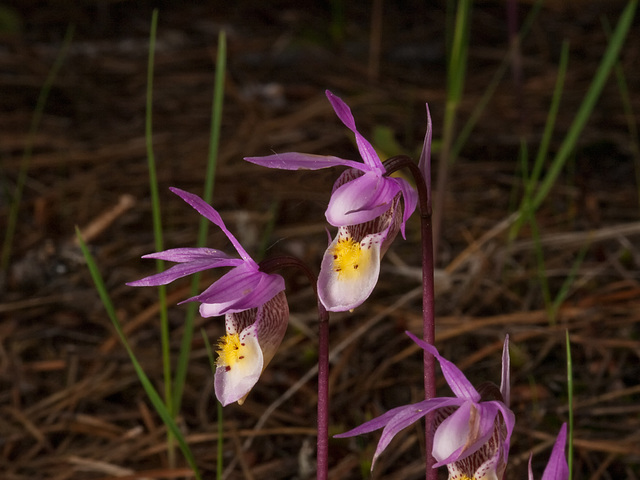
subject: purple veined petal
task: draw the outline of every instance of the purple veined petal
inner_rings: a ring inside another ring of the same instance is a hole
[[[174,266],[163,272],[149,276],[139,280],[127,283],[128,286],[152,286],[165,285],[177,279],[203,270],[220,267],[236,266],[244,262],[241,259],[233,258],[220,251],[206,248],[178,248],[145,255],[142,258],[158,259],[177,262],[182,262],[182,264]]]
[[[245,263],[228,272],[215,282],[202,293],[185,301],[201,301],[200,314],[205,317],[214,316],[246,310],[252,308],[256,308],[266,302],[285,289],[284,279],[280,275],[262,273],[249,264]]]
[[[388,445],[396,434],[430,412],[439,408],[459,404],[459,400],[451,398],[435,398],[409,405],[402,406],[391,409],[380,416],[365,423],[349,431],[333,436],[336,438],[346,438],[371,432],[384,427],[372,464],[372,468],[377,458]]]
[[[440,466],[461,460],[476,453],[482,446],[486,444],[493,435],[496,427],[496,419],[499,409],[491,402],[485,402],[477,404],[467,401],[464,406],[443,421],[438,428],[439,440],[444,443],[440,447],[458,448],[433,466]],[[434,436],[434,457],[438,459],[444,456],[446,448],[441,448],[437,456],[435,449],[436,442]],[[452,443],[448,445],[445,439]],[[456,441],[461,443],[454,445]],[[465,410],[468,405],[468,410]]]
[[[236,285],[236,289],[244,285],[248,288],[243,289],[240,295],[236,294],[235,298],[230,298],[225,301],[215,301],[217,297],[212,295],[212,302],[202,302],[199,310],[202,317],[216,316],[228,313],[234,313],[257,307],[272,299],[276,295],[285,289],[285,285],[284,280],[281,276],[273,274],[265,274],[260,272],[261,278],[252,280],[252,281]],[[233,295],[234,286],[232,285],[220,290],[223,295],[229,295],[231,288],[231,295]]]
[[[532,453],[530,453],[530,455],[528,465],[528,480],[534,480],[532,468]]]
[[[326,156],[293,152],[277,153],[269,156],[249,157],[244,158],[245,161],[269,168],[273,168],[285,170],[315,170],[337,166],[344,166],[361,170],[366,171],[367,169],[363,163],[351,160],[342,159],[334,156]]]
[[[239,266],[227,272],[201,293],[183,302],[191,301],[223,303],[236,300],[252,292],[260,282],[262,275],[266,275],[249,263],[244,263]]]
[[[336,114],[343,123],[348,128],[355,134],[359,152],[367,166],[382,175],[385,170],[375,150],[372,146],[357,130],[353,116],[350,109],[343,100],[336,96],[328,90],[325,91],[326,95],[330,102]]]
[[[362,424],[355,428],[343,433],[334,435],[335,438],[345,438],[368,433],[377,430],[386,426],[391,419],[406,409],[418,409],[423,402],[418,402],[420,403],[400,406],[389,410],[377,417]]]
[[[419,168],[424,178],[428,191],[430,191],[431,177],[431,154],[432,132],[432,121],[428,104],[426,104],[427,120],[427,127],[422,152],[419,161]]]
[[[338,233],[324,254],[318,279],[318,293],[320,300],[328,311],[346,311],[351,310],[362,304],[369,296],[373,290],[378,280],[380,268],[380,249],[387,232],[367,235],[359,242],[355,242],[347,234],[345,229],[340,229]]]
[[[344,433],[334,435],[335,438],[345,438],[372,432],[384,427],[395,417],[402,414],[406,410],[417,411],[426,409],[427,413],[438,408],[461,404],[458,399],[442,397],[444,398],[435,398],[418,402],[414,404],[400,406],[389,410],[378,417],[368,421],[357,427]]]
[[[483,435],[482,438],[477,435],[480,431],[475,421],[476,412],[478,405],[468,401],[463,403],[460,407],[443,421],[436,430],[434,437],[434,444],[432,453],[437,462],[434,467],[439,467],[460,460],[471,454],[475,451],[470,448],[481,440],[483,444],[490,437],[493,430],[495,415],[491,420],[489,435]],[[473,445],[468,443],[473,436]],[[471,427],[478,431],[473,432]]]
[[[439,362],[444,376],[446,380],[456,397],[470,400],[477,403],[481,398],[479,394],[460,369],[454,364],[440,355],[436,348],[420,339],[407,330],[406,334],[422,348],[433,355]]]
[[[542,480],[567,480],[569,477],[569,471],[567,461],[565,455],[565,447],[567,435],[567,424],[563,423],[553,448],[547,465],[543,473]]]
[[[170,249],[159,252],[148,254],[141,257],[145,259],[157,259],[182,263],[197,260],[208,260],[213,262],[217,260],[228,260],[232,259],[237,262],[236,264],[242,263],[242,260],[232,257],[225,253],[219,250],[203,247],[198,248],[178,248]]]
[[[182,198],[187,203],[199,213],[216,225],[223,231],[229,240],[245,262],[251,263],[257,266],[257,265],[249,255],[232,233],[228,230],[218,212],[201,198],[196,195],[174,187],[170,187],[171,191]]]
[[[172,282],[177,279],[205,270],[218,267],[234,266],[238,265],[238,262],[243,263],[242,259],[220,259],[216,260],[206,259],[195,260],[173,266],[165,271],[154,275],[149,276],[139,280],[127,283],[127,285],[136,287],[165,285]]]
[[[418,408],[406,409],[400,412],[391,419],[384,428],[379,441],[372,460],[371,470],[373,468],[377,459],[387,447],[395,436],[402,430],[411,425],[432,411],[442,406],[441,399],[432,399],[424,401],[427,404]]]
[[[418,195],[415,189],[405,180],[401,178],[392,178],[397,182],[403,197],[403,218],[400,230],[403,238],[406,239],[405,230],[406,223],[415,210],[418,199]]]
[[[503,402],[494,401],[493,403],[497,406],[502,415],[505,426],[507,431],[503,447],[503,455],[505,463],[507,462],[510,446],[510,442],[511,438],[515,425],[515,414]]]
[[[241,402],[257,382],[263,370],[263,356],[255,330],[250,326],[239,335],[233,357],[225,361],[223,354],[219,357],[214,379],[215,395],[224,406],[234,402]]]
[[[380,176],[374,172],[366,172],[365,174],[338,187],[332,194],[325,214],[328,222],[335,227],[360,224],[371,220],[383,214],[389,207],[395,196],[400,190],[399,185],[392,179]]]
[[[503,346],[502,361],[501,384],[500,389],[503,399],[505,405],[508,406],[510,405],[510,367],[509,344],[509,336],[507,333]]]
[[[263,353],[264,362],[263,369],[268,365],[274,356],[284,337],[288,325],[289,315],[289,309],[285,293],[281,291],[268,301],[258,308],[256,314],[255,327],[258,337],[259,343]]]

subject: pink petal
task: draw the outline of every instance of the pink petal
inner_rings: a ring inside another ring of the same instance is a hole
[[[393,178],[397,183],[402,193],[404,205],[403,206],[403,218],[400,229],[401,231],[402,237],[406,239],[405,230],[406,223],[415,210],[418,199],[418,195],[415,189],[405,180],[401,178]]]
[[[196,195],[174,187],[170,187],[171,191],[182,198],[187,203],[199,213],[216,225],[223,231],[245,262],[252,263],[258,267],[232,233],[228,230],[218,212],[201,198]]]
[[[478,403],[481,398],[479,394],[460,369],[454,364],[441,356],[435,347],[418,338],[410,332],[407,331],[406,334],[422,348],[433,355],[439,362],[444,376],[446,380],[456,397],[465,399]]]
[[[567,480],[569,477],[569,471],[567,461],[565,455],[565,447],[567,435],[567,424],[563,423],[555,443],[548,463],[543,473],[542,480]]]
[[[200,294],[185,301],[201,301],[200,314],[205,317],[214,316],[255,308],[263,304],[285,289],[284,279],[280,275],[262,273],[248,264],[243,264],[227,273]]]
[[[503,345],[502,362],[501,384],[500,389],[505,405],[508,406],[510,405],[510,367],[509,344],[509,335],[507,334]]]
[[[336,114],[339,118],[355,135],[359,151],[366,165],[371,169],[381,174],[385,172],[384,168],[375,150],[369,142],[357,131],[354,119],[350,109],[343,101],[328,90],[325,92]]]
[[[365,166],[363,163],[355,161],[342,159],[334,156],[326,156],[293,152],[277,153],[269,156],[253,157],[245,157],[244,160],[261,166],[285,170],[314,170],[337,166],[345,166],[362,170]]]
[[[332,194],[325,214],[328,222],[334,226],[343,226],[360,224],[372,220],[385,212],[389,207],[395,196],[400,190],[399,185],[392,179],[382,177],[374,172],[366,172],[365,174],[338,187]]]
[[[428,104],[426,104],[427,120],[427,127],[422,152],[419,161],[419,168],[424,178],[428,190],[430,190],[431,178],[431,154],[432,132],[432,121]]]

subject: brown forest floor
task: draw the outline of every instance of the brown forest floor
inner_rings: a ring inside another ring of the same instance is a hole
[[[4,272],[0,292],[0,480],[143,478],[191,478],[180,459],[174,471],[167,464],[165,428],[153,411],[102,306],[72,238],[75,224],[84,228],[113,214],[89,239],[131,343],[146,372],[161,389],[160,334],[155,289],[126,287],[124,283],[152,273],[153,263],[138,258],[154,250],[144,138],[144,121],[150,2],[52,2],[13,2],[24,22],[23,34],[2,34],[0,49],[0,225],[5,225],[36,100],[69,21],[78,25],[70,52],[51,93],[34,145],[9,272]],[[555,295],[585,243],[590,245],[554,327],[545,312],[530,230],[524,229],[510,246],[503,223],[523,189],[517,161],[520,138],[526,137],[532,158],[543,129],[556,76],[561,41],[570,40],[569,70],[552,150],[556,150],[575,114],[606,44],[601,15],[614,25],[622,6],[584,1],[566,9],[544,8],[523,46],[523,78],[520,90],[507,74],[454,167],[447,188],[438,261],[437,346],[446,357],[456,362],[476,385],[485,380],[499,381],[500,349],[505,333],[511,334],[513,408],[518,418],[507,478],[524,478],[531,450],[538,478],[548,457],[550,442],[567,415],[565,329],[571,333],[575,381],[575,479],[640,479],[640,222],[636,160],[617,82],[611,77],[573,156],[538,215],[547,277]],[[327,87],[350,103],[361,132],[370,139],[374,126],[389,126],[400,145],[415,157],[424,136],[424,102],[430,102],[436,140],[440,140],[445,97],[444,2],[405,1],[384,3],[379,75],[369,76],[370,2],[346,2],[343,39],[332,39],[329,2],[239,2],[241,6],[178,6],[179,2],[160,2],[154,92],[154,135],[167,247],[194,246],[199,217],[167,189],[172,185],[201,194],[206,161],[217,33],[222,27],[228,32],[228,67],[221,150],[213,204],[250,252],[258,252],[271,220],[275,220],[267,254],[294,253],[318,269],[326,238],[323,213],[337,170],[303,173],[270,171],[241,161],[241,157],[294,150],[356,158],[354,146],[323,95]],[[421,355],[402,331],[420,331],[418,224],[411,219],[407,241],[397,240],[384,260],[380,281],[368,302],[353,312],[332,316],[332,432],[341,432],[391,407],[421,399]],[[313,292],[301,277],[287,277],[292,320],[284,344],[244,405],[225,408],[225,461],[229,478],[307,479],[314,455],[315,376],[277,407],[257,432],[253,430],[263,413],[315,365],[315,322]],[[217,434],[211,372],[201,336],[195,335],[180,423],[207,479],[214,476]],[[484,2],[474,8],[469,69],[459,123],[467,119],[508,49],[504,4]],[[420,428],[404,430],[380,459],[372,479],[424,479]],[[379,436],[373,433],[356,440],[331,441],[331,479],[361,479]],[[621,54],[634,112],[640,112],[640,35],[637,19]],[[170,318],[176,352],[182,332],[187,281],[170,288]],[[223,333],[223,322],[216,317],[196,321],[213,342]],[[227,248],[223,237],[212,229],[210,246]],[[520,4],[521,17],[530,9]]]

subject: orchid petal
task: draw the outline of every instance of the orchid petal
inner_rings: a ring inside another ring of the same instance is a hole
[[[407,409],[415,409],[417,404],[410,405],[403,405],[389,410],[377,417],[364,423],[353,429],[343,433],[334,435],[335,438],[345,438],[372,432],[386,426],[393,417]]]
[[[348,128],[355,134],[358,149],[366,165],[371,169],[381,174],[385,172],[384,167],[372,145],[357,131],[354,118],[349,107],[344,101],[328,90],[325,92],[336,114],[343,123]]]
[[[511,438],[515,425],[515,414],[502,402],[493,402],[497,406],[501,413],[507,430],[503,446],[503,453],[504,461],[507,462],[510,446],[510,442]]]
[[[350,437],[367,433],[383,428],[384,429],[378,444],[372,463],[372,470],[375,462],[378,457],[384,450],[398,432],[409,426],[430,412],[443,407],[455,405],[459,403],[459,399],[447,398],[435,398],[409,405],[406,405],[394,408],[386,412],[382,415],[363,424],[349,431],[333,436],[336,438],[341,438]]]
[[[529,457],[528,468],[528,480],[534,480],[532,468],[532,452]]]
[[[367,222],[381,215],[388,209],[395,196],[400,190],[399,185],[392,179],[382,177],[373,172],[367,172],[357,178],[338,187],[332,194],[325,214],[328,222],[334,226],[354,225]]]
[[[222,230],[245,262],[252,264],[257,268],[257,264],[255,262],[249,255],[236,238],[227,228],[222,219],[217,211],[202,199],[196,195],[174,187],[170,187],[171,191],[182,198],[187,203],[199,213],[216,225]]]
[[[232,259],[241,264],[243,260],[236,259],[221,251],[216,249],[201,247],[198,248],[178,248],[170,249],[159,252],[143,255],[142,258],[147,259],[157,259],[182,263],[197,260],[205,260],[214,261],[220,259]]]
[[[493,434],[496,426],[495,421],[497,413],[497,409],[495,405],[484,403],[476,404],[472,402],[466,402],[458,410],[444,420],[436,431],[437,443],[434,435],[434,457],[440,461],[434,467],[440,466],[461,460],[477,452],[489,439]]]
[[[176,262],[182,262],[182,265],[176,265],[163,272],[149,276],[139,280],[127,283],[128,286],[152,286],[165,285],[177,279],[203,270],[220,267],[235,266],[242,264],[242,260],[233,258],[218,250],[205,248],[178,248],[145,255],[141,258],[159,259]]]
[[[408,408],[401,411],[392,418],[390,420],[384,428],[373,457],[371,469],[373,468],[377,459],[390,443],[395,436],[402,430],[411,425],[432,411],[443,406],[443,400],[449,400],[447,399],[434,398],[414,405],[413,408]]]
[[[432,121],[428,104],[426,104],[427,120],[427,127],[422,152],[419,161],[419,168],[423,176],[427,189],[430,189],[431,179],[431,154],[432,132]]]
[[[406,223],[415,210],[417,205],[418,197],[416,190],[408,182],[402,178],[393,178],[397,183],[402,193],[404,205],[403,218],[400,229],[403,238],[406,239],[405,230]]]
[[[241,405],[258,380],[261,374],[273,357],[283,338],[288,324],[289,311],[285,293],[281,292],[258,308],[227,314],[225,323],[227,335],[221,341],[215,377],[215,388],[217,398],[225,405],[236,401]]]
[[[274,356],[284,337],[288,325],[289,315],[289,308],[284,292],[280,292],[271,299],[259,307],[256,314],[255,326],[258,336],[260,347],[263,353],[263,370],[268,365]]]
[[[244,262],[239,259],[220,259],[216,261],[210,259],[204,260],[196,260],[176,265],[163,272],[149,276],[139,280],[127,283],[128,286],[133,286],[137,287],[144,286],[152,286],[165,285],[172,282],[177,279],[198,272],[209,269],[218,267],[235,266]]]
[[[387,232],[366,235],[360,242],[356,242],[351,239],[346,229],[341,228],[333,241],[324,254],[318,281],[318,293],[320,300],[328,311],[345,311],[353,309],[362,304],[372,292],[377,282],[380,269],[380,249]]]
[[[261,272],[246,263],[235,268],[227,273],[200,294],[185,301],[201,301],[200,312],[203,317],[216,316],[228,313],[232,313],[257,307],[266,302],[285,289],[284,279],[280,276]]]
[[[214,377],[215,394],[219,401],[225,406],[236,401],[240,401],[244,398],[257,382],[263,369],[263,355],[259,345],[257,336],[254,328],[249,327],[242,332],[241,339],[242,343],[240,359],[236,361],[233,365],[229,365],[222,363],[218,364]]]
[[[565,455],[565,447],[567,435],[567,424],[563,423],[553,448],[547,465],[543,473],[542,480],[567,480],[569,477],[569,471],[567,461]]]
[[[422,348],[433,355],[439,362],[444,376],[446,380],[456,397],[466,399],[475,402],[479,402],[481,398],[479,394],[460,369],[454,364],[440,355],[436,348],[407,331],[406,334]]]
[[[334,156],[326,156],[293,152],[287,152],[285,153],[277,153],[269,156],[249,157],[245,157],[244,160],[249,162],[269,168],[273,168],[285,170],[315,170],[337,166],[345,166],[364,171],[368,170],[363,163],[351,160],[342,159]]]
[[[509,344],[509,336],[507,333],[503,346],[502,361],[502,365],[501,382],[500,391],[502,395],[504,403],[507,407],[510,405],[510,367]]]
[[[461,460],[475,453],[492,436],[495,426],[495,419],[497,412],[495,405],[475,404],[471,402],[465,402],[461,407],[443,421],[438,427],[434,436],[433,456],[438,460],[434,468]]]

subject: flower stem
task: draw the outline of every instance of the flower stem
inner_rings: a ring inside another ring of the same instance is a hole
[[[318,298],[319,333],[318,338],[318,394],[317,417],[317,480],[328,480],[328,451],[329,409],[329,314]],[[317,297],[317,281],[316,277],[304,262],[293,256],[278,256],[263,260],[260,264],[260,270],[266,273],[270,273],[288,267],[294,267],[299,269],[307,276]]]
[[[423,306],[423,340],[433,346],[435,342],[435,331],[434,308],[435,299],[434,290],[434,266],[432,216],[430,189],[419,167],[407,156],[401,155],[387,159],[384,163],[388,175],[402,168],[408,167],[414,178],[419,198],[420,217],[421,223],[422,260]],[[426,480],[437,480],[437,470],[433,468],[435,460],[432,456],[434,430],[433,425],[433,413],[425,415],[425,444]],[[436,394],[435,371],[435,360],[432,354],[425,351],[424,356],[424,377],[425,399],[435,398]]]

